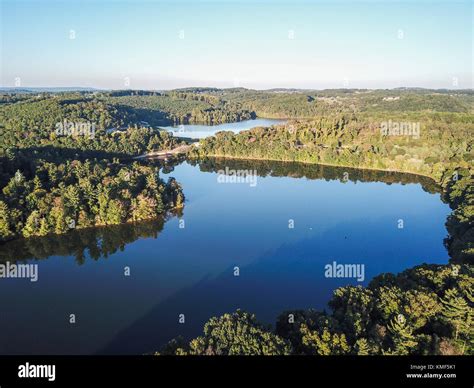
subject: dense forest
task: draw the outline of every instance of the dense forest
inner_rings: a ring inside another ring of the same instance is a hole
[[[455,91],[415,89],[372,90],[354,89],[328,90],[293,90],[279,89],[263,91],[250,90],[242,88],[227,89],[205,88],[187,88],[168,91],[147,91],[135,90],[45,93],[0,93],[0,126],[19,130],[27,128],[32,130],[40,125],[47,130],[53,124],[66,118],[94,121],[99,129],[117,128],[136,125],[145,122],[153,126],[159,126],[183,124],[216,124],[246,120],[258,117],[299,119],[325,115],[357,113],[359,115],[369,115],[377,113],[407,113],[411,112],[426,113],[444,112],[459,113],[473,113],[474,93],[470,90]],[[43,113],[47,113],[45,118],[43,123]]]
[[[117,160],[108,160],[88,159],[83,162],[79,160],[67,160],[60,163],[51,162],[41,159],[21,165],[3,187],[0,196],[0,240],[4,241],[17,237],[45,236],[52,233],[61,234],[73,229],[79,229],[95,226],[112,225],[127,222],[134,222],[156,218],[167,210],[182,207],[184,202],[181,186],[171,177],[166,183],[159,179],[159,168],[135,163],[125,164]],[[9,159],[2,160],[2,170],[11,170]],[[18,161],[14,159],[11,164],[18,168]],[[20,171],[29,171],[27,174]]]
[[[456,112],[465,113],[472,112],[474,97],[471,91],[466,91],[445,93],[441,91],[403,89],[385,90],[364,90],[352,89],[312,91],[300,91],[296,90],[291,93],[285,90],[277,90],[260,92],[238,89],[232,93],[225,94],[225,98],[230,102],[243,104],[242,106],[255,112],[257,116],[271,118],[311,118],[315,116],[339,113],[355,113],[400,112]]]
[[[181,186],[173,178],[165,182],[160,179],[158,166],[149,165],[146,161],[132,162],[132,157],[151,151],[174,148],[182,143],[167,132],[132,123],[132,116],[126,110],[109,105],[81,94],[44,94],[9,100],[0,106],[0,242],[20,237],[43,236],[50,234],[62,234],[74,229],[141,221],[155,218],[173,209],[183,207],[184,197]],[[108,131],[110,126],[119,127],[130,124],[122,130]],[[67,126],[73,124],[72,130]]]
[[[167,132],[140,125],[140,120],[134,112],[93,99],[67,95],[59,97],[53,95],[43,98],[35,98],[11,104],[0,105],[0,152],[4,153],[15,148],[22,148],[49,146],[64,148],[73,148],[82,151],[92,151],[114,152],[132,155],[137,155],[147,151],[165,148],[172,148],[179,143]],[[60,130],[68,125],[85,125],[85,130],[81,131],[67,128]]]
[[[194,150],[193,156],[200,157],[206,156],[265,159],[341,165],[351,167],[401,171],[431,176],[439,182],[449,167],[466,168],[473,165],[474,155],[472,149],[474,129],[474,120],[471,114],[434,114],[421,117],[413,115],[406,117],[392,117],[393,122],[420,122],[419,136],[415,136],[399,134],[392,136],[381,133],[380,127],[383,117],[362,118],[355,115],[320,116],[311,120],[293,120],[284,125],[267,128],[257,128],[237,134],[223,131],[200,141],[200,147]]]
[[[189,93],[170,93],[170,94],[159,96],[124,96],[109,98],[105,97],[103,100],[110,104],[121,107],[122,109],[131,110],[137,113],[141,120],[146,121],[152,125],[204,124],[210,125],[247,120],[257,118],[254,112],[242,108],[240,103],[230,103],[212,96],[200,95]]]
[[[472,91],[450,92],[421,90],[385,90],[379,91],[365,90],[291,91],[285,90],[259,91],[243,89],[188,88],[151,95],[138,91],[131,91],[129,95],[114,96],[100,95],[97,98],[113,106],[133,113],[142,120],[146,121],[153,125],[190,124],[216,124],[246,120],[258,117],[271,118],[312,118],[319,115],[356,113],[360,115],[384,112],[413,112],[424,113],[439,112],[472,113],[474,98]]]

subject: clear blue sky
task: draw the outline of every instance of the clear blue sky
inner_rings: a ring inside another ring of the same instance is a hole
[[[355,87],[379,88],[405,86],[444,88],[472,88],[473,58],[473,17],[471,1],[412,1],[408,2],[382,1],[302,1],[259,1],[104,1],[43,1],[1,0],[1,86],[14,86],[17,76],[22,86],[81,86],[105,88],[164,89],[188,86],[201,86],[266,88],[279,87],[322,88]],[[69,39],[72,32],[76,39]]]

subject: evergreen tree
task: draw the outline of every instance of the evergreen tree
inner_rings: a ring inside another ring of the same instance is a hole
[[[473,309],[461,295],[460,297],[458,290],[454,288],[446,290],[444,297],[440,299],[443,306],[441,312],[443,316],[454,328],[454,337],[455,341],[461,340],[461,353],[465,354],[466,344],[472,345],[473,341],[473,332],[474,316]]]
[[[388,329],[392,335],[392,340],[395,347],[393,350],[394,354],[402,355],[406,355],[410,353],[410,351],[416,347],[418,343],[413,335],[411,327],[407,323],[406,319],[402,316],[399,315],[391,320],[388,325]]]
[[[35,191],[38,190],[42,189],[42,184],[40,178],[37,176],[35,176],[33,180],[34,188]]]
[[[334,355],[349,354],[350,348],[347,342],[345,334],[331,332],[327,327],[317,330],[310,330],[306,324],[301,324],[300,331],[302,335],[302,343],[305,349],[305,354],[324,355]]]
[[[146,177],[146,187],[150,190],[155,191],[158,189],[158,185],[157,178],[154,174],[151,174]]]
[[[361,338],[356,341],[356,350],[358,355],[369,355],[369,346],[368,342],[365,338]]]
[[[197,355],[285,355],[290,354],[290,346],[280,337],[270,332],[261,324],[256,319],[254,315],[238,310],[234,313],[212,318],[205,324],[204,331],[204,335],[195,339],[190,342],[190,354]]]
[[[52,232],[55,233],[60,234],[65,232],[69,229],[66,222],[64,210],[61,201],[57,201],[51,210],[49,215],[50,223],[52,226]]]
[[[46,218],[42,217],[40,221],[40,227],[39,225],[38,235],[43,236],[44,236],[50,233],[50,228],[48,222]]]
[[[65,203],[68,208],[72,214],[73,214],[78,211],[79,206],[80,202],[80,192],[78,187],[74,185],[68,185],[64,193]]]
[[[10,229],[10,220],[9,211],[8,207],[5,202],[1,201],[0,202],[0,241],[5,241],[13,236],[13,234],[11,230]]]
[[[182,192],[178,191],[176,195],[176,199],[175,206],[177,208],[182,208],[184,205],[184,194],[183,196]]]
[[[107,212],[107,224],[111,225],[115,224],[119,224],[123,222],[123,220],[125,217],[126,213],[124,208],[119,200],[114,199],[109,201]]]
[[[141,193],[136,200],[132,200],[132,220],[135,221],[145,220],[155,218],[157,217],[156,208],[156,203],[154,199],[145,197]]]
[[[109,201],[109,190],[105,189],[100,192],[98,196],[98,201],[99,207],[98,209],[99,213],[99,217],[102,224],[107,224],[107,212]]]
[[[40,224],[40,216],[39,212],[35,209],[29,216],[26,221],[26,223],[23,229],[22,233],[24,237],[28,237],[36,235],[38,230],[39,230]]]

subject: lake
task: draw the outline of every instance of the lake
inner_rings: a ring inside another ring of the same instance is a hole
[[[168,341],[180,335],[186,338],[200,336],[204,323],[211,317],[240,308],[255,313],[258,320],[272,325],[282,311],[309,308],[324,309],[335,288],[346,285],[367,285],[371,278],[383,272],[397,272],[421,263],[446,263],[449,259],[442,240],[447,234],[444,224],[450,209],[441,199],[437,188],[429,179],[408,175],[289,163],[238,161],[211,159],[198,163],[189,161],[168,169],[163,178],[174,176],[182,185],[187,199],[181,214],[170,215],[164,220],[71,232],[66,235],[14,241],[0,247],[0,263],[6,261],[38,265],[38,281],[5,278],[0,280],[0,354],[141,354],[155,351]],[[325,277],[325,266],[334,263],[364,265],[364,279]],[[233,172],[245,170],[255,174],[239,180]],[[185,322],[179,323],[179,314],[184,314]],[[71,313],[76,323],[70,323]]]
[[[194,139],[199,139],[211,136],[220,131],[231,131],[235,133],[261,126],[266,127],[285,123],[288,120],[274,119],[268,119],[258,118],[253,120],[248,120],[237,122],[208,126],[210,125],[186,125],[159,127],[165,129],[173,133],[174,136],[181,137],[186,137]]]

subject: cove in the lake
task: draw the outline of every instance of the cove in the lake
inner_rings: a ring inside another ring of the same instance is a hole
[[[141,354],[155,351],[174,337],[192,338],[200,335],[204,323],[211,317],[240,308],[255,313],[260,322],[273,323],[282,311],[309,308],[324,309],[334,289],[348,284],[365,286],[374,276],[384,272],[397,272],[421,263],[446,263],[449,259],[442,242],[447,233],[444,224],[450,209],[441,199],[437,188],[430,179],[410,175],[288,163],[210,159],[202,162],[188,161],[167,170],[163,177],[174,176],[183,186],[187,201],[181,214],[167,216],[165,220],[76,231],[65,235],[18,240],[0,246],[0,261],[38,264],[38,281],[32,283],[27,279],[0,279],[0,302],[2,306],[0,325],[0,354],[92,354],[96,353]],[[364,279],[325,276],[325,266],[335,263],[343,265],[364,265]],[[256,184],[222,183],[218,173],[241,170],[256,171]],[[185,322],[179,323],[179,314],[184,314]],[[75,315],[75,323],[70,323],[70,314]]]
[[[160,127],[163,129],[170,131],[175,137],[185,137],[195,139],[199,139],[211,136],[220,131],[230,131],[236,133],[253,128],[261,126],[264,127],[268,127],[274,125],[282,124],[286,122],[286,120],[257,118],[257,119],[243,121],[231,123],[227,123],[216,125],[203,125],[195,124]]]

